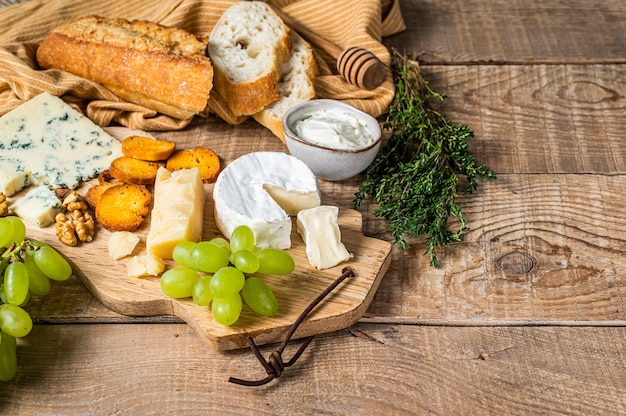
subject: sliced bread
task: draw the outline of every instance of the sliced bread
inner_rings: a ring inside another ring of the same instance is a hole
[[[255,120],[270,130],[284,142],[284,135],[282,122],[285,113],[295,105],[315,98],[314,79],[317,75],[319,71],[311,46],[301,37],[293,31],[291,33],[291,54],[290,59],[283,64],[281,78],[279,85],[280,98],[267,106],[261,111],[253,115]]]
[[[290,57],[290,30],[268,5],[260,1],[241,1],[234,4],[223,13],[209,36],[208,51],[214,70],[214,87],[225,100],[236,116],[252,115],[260,111],[270,103],[280,98],[279,85],[283,63]]]

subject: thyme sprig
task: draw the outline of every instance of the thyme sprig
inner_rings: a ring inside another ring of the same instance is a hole
[[[438,267],[436,249],[448,244],[461,241],[462,235],[470,229],[460,207],[456,203],[459,187],[462,193],[470,193],[477,189],[477,178],[496,179],[496,174],[482,163],[477,162],[468,150],[468,140],[475,136],[467,126],[453,123],[430,105],[432,100],[443,101],[446,97],[430,88],[423,76],[417,62],[412,60],[410,55],[403,55],[392,48],[392,68],[396,92],[383,128],[390,135],[382,150],[365,172],[363,181],[355,195],[355,205],[358,210],[365,197],[370,195],[378,206],[373,215],[389,219],[392,236],[404,251],[408,248],[404,237],[425,235],[427,248],[424,254],[430,255],[430,265]],[[451,216],[459,220],[456,229],[452,229],[449,222]]]

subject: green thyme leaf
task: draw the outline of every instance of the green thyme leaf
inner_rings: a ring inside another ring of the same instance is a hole
[[[468,150],[468,142],[475,134],[466,126],[453,123],[431,106],[431,100],[443,101],[445,96],[431,89],[420,71],[418,63],[412,60],[410,55],[402,55],[392,48],[392,69],[396,93],[383,128],[390,135],[378,156],[365,172],[363,182],[355,195],[355,205],[357,209],[369,194],[378,206],[373,215],[389,219],[392,236],[402,249],[407,250],[405,236],[425,236],[427,247],[425,254],[430,255],[430,265],[438,267],[436,249],[448,244],[461,241],[463,235],[469,228],[460,208],[456,203],[457,192],[470,193],[478,188],[477,178],[496,180],[496,174],[482,163],[477,162]],[[452,230],[448,223],[451,216],[456,218],[459,224]]]

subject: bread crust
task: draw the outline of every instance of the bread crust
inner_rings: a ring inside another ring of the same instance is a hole
[[[279,78],[273,72],[257,79],[251,82],[244,83],[231,81],[224,73],[216,69],[214,77],[214,84],[215,88],[225,99],[229,107],[235,116],[245,116],[254,114],[262,109],[270,103],[280,98],[279,86],[278,85]]]
[[[36,55],[39,66],[44,69],[60,69],[96,82],[109,89],[121,98],[178,119],[187,119],[205,110],[210,92],[213,86],[213,68],[209,58],[204,53],[206,44],[181,29],[167,27],[144,21],[128,21],[121,19],[107,19],[96,16],[87,16],[70,22],[56,29],[40,43]]]

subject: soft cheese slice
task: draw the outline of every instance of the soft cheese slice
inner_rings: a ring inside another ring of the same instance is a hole
[[[171,259],[173,249],[180,241],[197,241],[201,240],[204,214],[205,194],[203,182],[198,168],[184,169],[172,172],[161,166],[157,172],[154,188],[154,204],[151,214],[150,228],[146,242],[147,251],[163,259]]]
[[[46,227],[54,223],[56,214],[63,210],[62,203],[53,191],[45,185],[41,185],[29,189],[25,196],[15,200],[8,208],[19,217],[40,227]]]
[[[338,224],[338,206],[322,206],[300,211],[297,216],[297,230],[302,237],[306,247],[306,253],[310,264],[318,269],[324,269],[333,267],[344,261],[350,260],[351,256],[342,242],[341,237],[341,233]]]
[[[61,188],[76,188],[81,182],[92,178],[109,167],[111,161],[122,155],[120,143],[102,129],[59,98],[45,92],[28,101],[0,117],[0,190],[8,191],[7,195],[17,192],[31,183]]]
[[[226,238],[230,238],[233,230],[240,225],[247,225],[254,231],[257,248],[273,247],[287,250],[291,246],[291,236],[292,224],[290,215],[295,215],[301,210],[319,206],[321,202],[321,196],[318,180],[309,167],[297,158],[282,152],[253,152],[238,158],[226,167],[220,174],[215,183],[213,194],[215,205],[215,220],[219,229]]]

